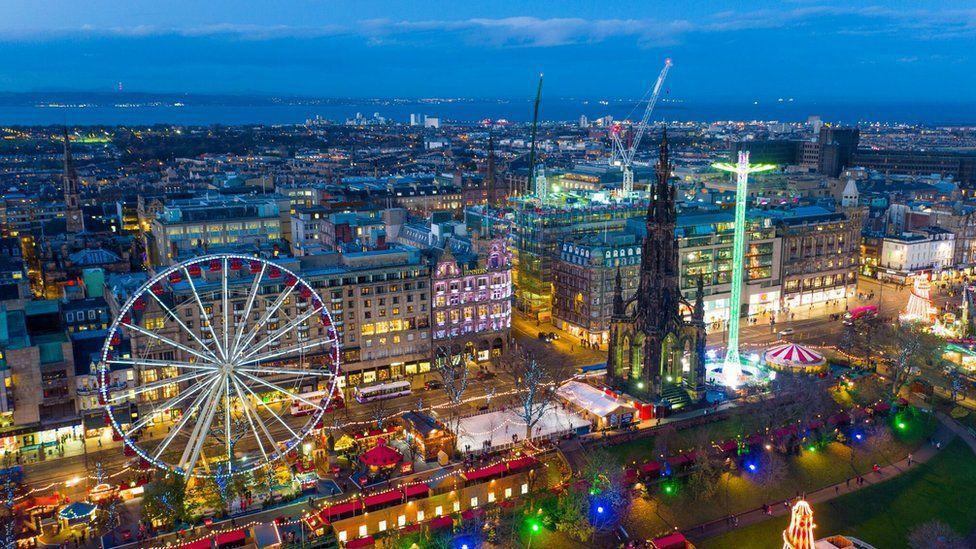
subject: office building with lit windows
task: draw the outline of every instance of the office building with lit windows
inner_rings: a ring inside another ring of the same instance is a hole
[[[641,259],[641,244],[646,236],[646,228],[640,219],[633,219],[620,231],[566,238],[561,242],[558,256],[554,260],[553,322],[558,327],[595,345],[606,345],[609,335],[609,325],[616,272],[620,268],[623,298],[628,300],[637,289],[637,277]],[[728,319],[732,266],[733,212],[729,210],[711,212],[688,211],[679,212],[675,231],[679,248],[679,286],[686,299],[693,303],[699,274],[704,277],[705,323],[716,323],[715,329]],[[746,277],[740,314],[754,316],[779,309],[780,291],[780,242],[771,221],[761,211],[753,210],[747,217],[749,228],[746,252]]]

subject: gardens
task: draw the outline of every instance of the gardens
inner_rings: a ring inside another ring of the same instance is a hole
[[[910,534],[933,517],[937,517],[958,533],[971,532],[976,526],[976,515],[973,511],[971,495],[976,488],[976,465],[971,450],[958,438],[928,462],[882,483],[857,492],[842,496],[816,507],[817,535],[845,534],[869,541],[877,547],[892,548],[907,547]],[[788,517],[776,517],[755,525],[747,526],[724,535],[703,541],[698,545],[706,549],[717,549],[750,547],[753,540],[775,540],[788,522]]]

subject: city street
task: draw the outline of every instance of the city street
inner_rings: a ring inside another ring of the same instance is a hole
[[[45,493],[56,490],[75,500],[84,498],[94,483],[96,464],[101,463],[105,475],[113,475],[137,460],[123,454],[120,443],[106,434],[100,447],[96,439],[89,439],[86,444],[70,440],[65,445],[64,458],[55,454],[42,461],[23,464],[28,485],[40,489]],[[840,302],[830,306],[820,305],[795,309],[789,319],[786,314],[780,314],[774,327],[769,325],[768,316],[755,325],[744,319],[739,342],[745,351],[758,351],[775,342],[783,339],[814,345],[836,345],[844,329],[841,320],[830,320],[830,314],[843,314],[845,306]],[[327,427],[335,424],[346,430],[355,426],[366,427],[374,423],[376,415],[391,416],[403,411],[420,408],[437,410],[446,408],[448,400],[444,391],[439,389],[426,390],[424,382],[439,379],[435,372],[413,378],[413,394],[376,404],[360,404],[348,398],[346,408],[327,413],[322,421]],[[538,342],[537,333],[556,333],[560,338],[543,344],[575,366],[598,364],[606,361],[606,348],[599,350],[581,347],[579,339],[549,323],[539,323],[522,315],[513,317],[513,334],[516,340]],[[903,309],[909,290],[899,286],[864,279],[858,289],[862,295],[874,294],[874,299],[866,301],[851,300],[847,307],[878,303],[884,316],[893,316]],[[498,398],[491,403],[496,406],[505,400],[503,394],[512,388],[512,381],[503,374],[487,379],[470,378],[461,415],[474,415],[483,404],[489,389],[493,388]],[[709,333],[708,346],[721,352],[728,333],[719,331]],[[158,440],[165,436],[168,427],[164,425],[155,425],[148,440]],[[294,428],[303,425],[308,417],[292,417],[285,414],[285,420]],[[285,437],[285,430],[281,428],[273,435]],[[257,448],[240,448],[241,452],[256,452]],[[115,480],[130,479],[133,475],[127,474]],[[780,334],[791,329],[791,334]]]

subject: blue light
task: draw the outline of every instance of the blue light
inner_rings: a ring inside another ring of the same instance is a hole
[[[604,508],[602,506],[598,506],[600,507],[597,507],[597,512],[601,514],[604,512]]]
[[[748,468],[750,471],[755,472],[757,468],[755,464],[750,464],[749,463]]]
[[[857,440],[862,440],[863,436],[862,434],[858,433],[854,435]]]

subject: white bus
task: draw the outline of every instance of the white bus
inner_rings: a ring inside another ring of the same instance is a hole
[[[398,381],[396,382],[383,383],[369,386],[355,388],[355,397],[358,402],[363,403],[377,400],[393,398],[410,395],[411,393],[410,381]]]
[[[290,409],[291,416],[301,416],[311,414],[317,409],[306,402],[292,398]],[[328,391],[316,391],[299,395],[305,400],[321,405],[328,396]],[[344,407],[344,403],[339,389],[336,388],[332,398],[326,408],[326,412]]]

